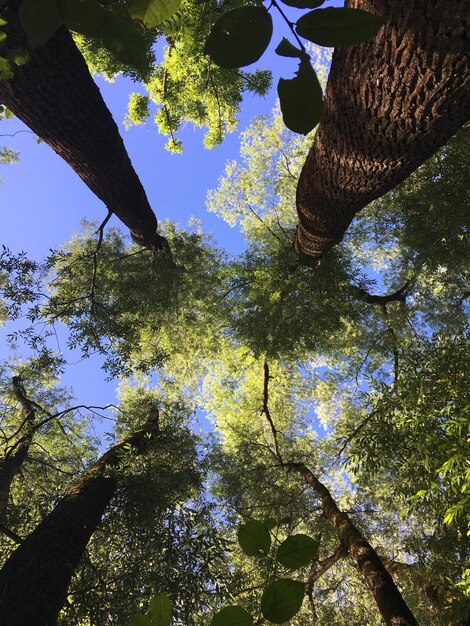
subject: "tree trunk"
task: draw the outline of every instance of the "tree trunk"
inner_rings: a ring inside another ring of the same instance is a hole
[[[9,500],[11,485],[14,479],[19,473],[28,454],[34,430],[34,425],[36,417],[35,406],[33,402],[27,397],[23,384],[23,380],[18,376],[12,377],[12,385],[16,396],[23,409],[24,418],[16,433],[18,439],[10,446],[6,448],[5,452],[0,458],[0,523],[4,523]]]
[[[65,600],[69,583],[88,542],[100,521],[115,491],[116,485],[116,476],[105,472],[106,468],[119,464],[119,453],[124,446],[131,445],[140,450],[144,448],[149,434],[158,430],[158,422],[149,421],[136,431],[111,448],[95,464],[91,466],[79,481],[73,485],[52,511],[20,545],[6,562],[0,573],[0,620],[2,626],[55,626],[59,612]]]
[[[362,535],[350,519],[348,515],[339,509],[329,491],[305,465],[294,465],[292,466],[299,471],[306,481],[316,492],[321,499],[324,516],[332,523],[336,530],[341,544],[354,560],[367,585],[372,593],[382,616],[387,626],[417,626],[417,622],[405,602],[381,560],[373,548]]]
[[[448,140],[470,117],[470,0],[347,0],[346,5],[386,16],[388,20],[374,39],[360,45],[343,47],[334,52],[325,101],[325,113],[300,176],[297,191],[297,204],[299,223],[296,238],[296,249],[307,259],[320,257],[341,240],[357,212],[401,182]]]
[[[62,26],[45,45],[31,51],[31,61],[20,67],[15,67],[13,79],[0,81],[0,102],[6,106],[70,165],[96,196],[130,229],[133,239],[140,244],[157,250],[165,247],[163,238],[157,234],[157,221],[141,183],[132,165],[114,120],[89,72],[86,64],[67,29]],[[15,0],[8,14],[8,36],[11,47],[26,48],[25,38],[13,8],[19,3]]]

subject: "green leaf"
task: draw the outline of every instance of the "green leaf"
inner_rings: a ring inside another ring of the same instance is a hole
[[[241,524],[238,531],[238,541],[243,551],[250,556],[259,556],[267,554],[271,545],[271,538],[268,530],[262,522],[254,520],[250,520],[245,524]]]
[[[7,25],[7,21],[2,18],[0,18],[0,27],[2,27],[6,25]]]
[[[301,58],[304,56],[304,52],[295,46],[285,38],[283,38],[275,50],[278,55],[286,57]]]
[[[7,36],[8,35],[4,32],[0,31],[0,45],[2,45],[6,42]]]
[[[215,23],[205,45],[204,53],[210,55],[216,64],[224,68],[235,68],[248,65],[258,60],[266,49],[271,39],[273,28],[271,16],[263,6],[247,6],[234,9],[222,15]]]
[[[134,614],[131,618],[129,625],[130,626],[152,626],[152,623],[148,617],[142,614]]]
[[[296,26],[296,30],[299,35],[319,45],[336,47],[341,46],[358,44],[374,37],[385,21],[385,17],[370,13],[361,9],[341,8],[331,7],[309,12],[299,19]]]
[[[291,569],[297,569],[306,565],[312,561],[317,556],[319,545],[314,539],[304,534],[297,534],[289,537],[279,546],[277,553],[277,559],[279,563]]]
[[[117,60],[125,64],[136,67],[144,65],[147,53],[147,47],[141,32],[136,23],[132,20],[127,11],[118,6],[105,6],[94,0],[59,0],[59,7],[61,15],[70,29],[89,37],[99,39]]]
[[[152,596],[150,603],[150,610],[152,618],[152,626],[167,626],[171,623],[173,612],[173,605],[170,599],[166,593],[162,592]]]
[[[13,77],[14,75],[11,65],[6,58],[2,57],[0,57],[0,79],[8,79]],[[4,116],[7,117],[7,113],[8,109],[4,109]]]
[[[9,108],[5,107],[3,114],[6,119],[12,119],[14,116],[14,114]]]
[[[239,606],[228,606],[216,613],[209,626],[252,626],[253,622],[252,616],[243,608]]]
[[[281,624],[289,620],[297,614],[301,607],[305,593],[305,583],[288,579],[281,579],[270,584],[264,592],[261,601],[261,610],[264,617],[270,621],[277,624]]]
[[[158,26],[164,21],[172,17],[177,12],[181,5],[182,0],[126,0],[129,12],[132,17],[141,21],[146,27],[151,28]]]
[[[274,528],[279,524],[277,520],[271,517],[262,521],[263,525],[269,530],[271,530]]]
[[[49,40],[59,27],[63,25],[63,21],[59,13],[57,0],[42,0],[39,4],[37,0],[23,0],[18,12],[20,23],[26,34],[29,44],[33,49],[42,46]]]
[[[323,100],[321,87],[315,72],[310,63],[309,59],[305,57],[300,60],[299,69],[293,79],[288,80],[284,79],[280,79],[278,85],[278,93],[284,122],[289,129],[300,134],[306,134],[312,130],[319,122],[323,113]]]
[[[7,57],[10,61],[19,66],[23,65],[30,60],[30,55],[28,51],[24,49],[11,49],[8,53]]]
[[[318,7],[324,4],[325,0],[282,0],[283,3],[289,6],[304,9],[308,8],[313,9]]]

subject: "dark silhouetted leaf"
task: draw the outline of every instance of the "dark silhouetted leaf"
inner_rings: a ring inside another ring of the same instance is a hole
[[[259,556],[267,554],[271,545],[271,538],[268,530],[262,522],[254,520],[250,520],[245,524],[241,524],[238,531],[238,542],[245,553],[250,556]]]
[[[212,620],[210,626],[252,626],[253,622],[253,618],[246,610],[239,606],[230,606],[224,608],[215,615]]]
[[[297,569],[306,565],[312,561],[318,555],[318,542],[306,535],[302,534],[297,534],[289,537],[279,546],[277,553],[277,559],[279,563],[291,569]]]
[[[270,621],[277,624],[281,624],[289,620],[297,614],[302,604],[305,593],[305,583],[288,579],[281,579],[270,584],[264,592],[261,601],[261,610],[264,617]]]
[[[294,78],[289,80],[285,79],[280,79],[278,85],[278,93],[284,122],[289,129],[300,134],[306,134],[312,130],[319,122],[323,113],[323,105],[322,90],[315,72],[310,63],[307,57],[303,57],[300,62],[299,69]]]
[[[296,27],[297,33],[301,36],[319,45],[336,47],[361,43],[375,36],[385,21],[384,17],[370,13],[361,9],[341,8],[332,7],[309,12],[298,20]]]
[[[150,609],[152,620],[152,626],[169,626],[171,622],[173,613],[173,606],[171,601],[167,594],[162,592],[152,596],[150,603]]]
[[[245,66],[257,61],[266,49],[271,39],[273,27],[271,16],[263,6],[247,6],[232,10],[222,15],[216,22],[206,42],[204,50],[205,54],[209,54],[216,64],[224,68],[233,68]]]
[[[278,525],[278,521],[275,519],[271,517],[266,519],[262,522],[265,527],[269,530],[271,530],[277,526]]]
[[[278,55],[286,57],[301,58],[304,56],[304,53],[285,38],[283,38],[275,50]]]
[[[52,36],[59,27],[64,23],[59,13],[57,0],[43,0],[39,4],[37,0],[23,0],[20,6],[18,13],[21,25],[26,33],[30,47],[35,48],[44,45]]]
[[[313,9],[318,7],[324,4],[325,0],[282,0],[283,3],[289,6],[304,9]]]
[[[70,29],[92,38],[99,39],[117,60],[134,67],[138,67],[144,64],[147,52],[147,48],[139,28],[133,21],[124,7],[116,5],[107,7],[94,0],[59,0],[59,8],[61,16]]]
[[[159,25],[164,21],[168,19],[174,15],[181,5],[181,0],[126,0],[129,12],[133,18],[140,20],[143,24],[149,28],[155,27]]]

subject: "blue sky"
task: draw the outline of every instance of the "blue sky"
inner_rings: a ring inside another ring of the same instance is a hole
[[[180,133],[184,146],[184,154],[171,154],[163,149],[167,139],[159,134],[153,121],[125,130],[122,124],[127,108],[128,94],[140,89],[128,79],[118,77],[113,84],[97,79],[101,92],[119,127],[133,164],[145,188],[151,204],[159,220],[170,219],[184,227],[191,216],[196,216],[202,223],[204,231],[213,233],[217,241],[233,254],[241,250],[243,243],[238,233],[219,218],[205,210],[205,199],[208,189],[216,187],[227,160],[238,158],[240,132],[247,126],[254,115],[271,113],[276,101],[276,85],[279,77],[291,78],[297,67],[297,60],[281,58],[273,53],[282,36],[289,36],[285,25],[275,17],[275,34],[267,52],[254,67],[269,67],[273,73],[273,87],[265,98],[248,96],[242,104],[239,129],[225,139],[223,145],[211,150],[205,149],[202,143],[203,132],[188,124]],[[27,251],[30,258],[38,260],[46,256],[51,248],[57,248],[79,229],[82,218],[100,223],[106,215],[106,209],[65,162],[44,143],[37,143],[34,137],[18,119],[14,119],[0,122],[0,144],[20,152],[20,165],[0,166],[0,173],[4,181],[0,186],[0,241],[14,252]],[[98,371],[99,363],[82,363],[70,367],[65,382],[73,386],[77,399],[82,403],[103,404],[114,400],[114,384],[104,384],[104,373]],[[6,356],[6,334],[11,328],[0,329],[0,357]],[[65,333],[59,337],[60,348],[65,350]],[[125,228],[113,217],[108,225]],[[79,353],[70,356],[72,361],[79,361]],[[289,11],[294,20],[298,12],[294,9]]]

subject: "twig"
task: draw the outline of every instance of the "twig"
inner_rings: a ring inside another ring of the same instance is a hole
[[[337,454],[337,458],[341,456],[345,449],[357,435],[371,420],[378,413],[378,409],[375,409],[360,423],[348,437],[346,437],[342,446]]]
[[[279,448],[277,434],[278,432],[271,417],[268,405],[269,399],[269,378],[270,380],[269,367],[267,362],[265,358],[263,365],[264,378],[263,381],[263,404],[261,414],[264,414],[270,426],[273,438],[275,448],[276,456],[280,463],[283,464],[284,462]]]
[[[103,240],[104,234],[104,229],[106,225],[112,216],[114,212],[108,210],[107,216],[106,217],[95,232],[94,235],[99,234],[98,241],[95,249],[93,253],[93,267],[92,286],[90,296],[91,301],[90,308],[91,315],[93,315],[94,309],[94,299],[96,288],[97,267],[98,257],[98,253],[101,248]]]

